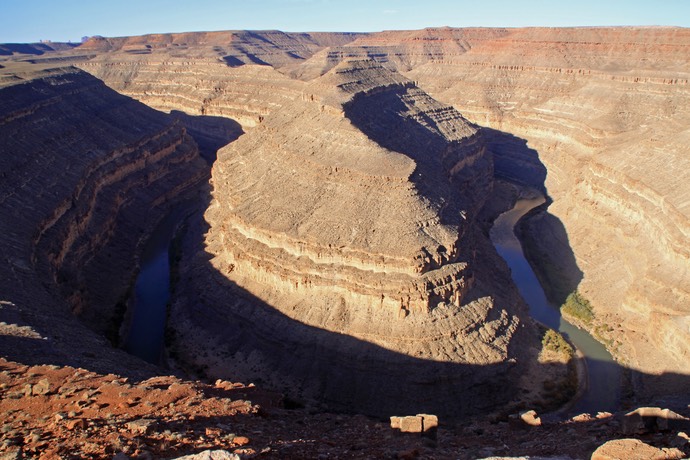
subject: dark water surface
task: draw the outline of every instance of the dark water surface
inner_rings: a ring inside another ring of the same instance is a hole
[[[132,316],[130,326],[125,343],[125,349],[130,353],[154,364],[158,364],[161,360],[168,302],[170,298],[170,272],[169,247],[177,226],[183,217],[180,209],[171,212],[159,223],[150,236],[142,255],[140,272],[136,280]]]
[[[566,335],[570,340],[585,356],[588,374],[588,383],[586,391],[573,407],[574,412],[584,412],[611,411],[617,408],[620,397],[620,388],[621,370],[605,347],[586,332],[577,328],[562,318],[559,309],[548,302],[544,292],[534,272],[524,256],[521,245],[513,230],[518,220],[533,208],[540,205],[545,201],[543,197],[531,199],[522,199],[517,202],[514,208],[500,215],[496,220],[490,232],[491,239],[498,252],[507,263],[511,270],[513,279],[523,297],[529,306],[531,316],[539,322]]]

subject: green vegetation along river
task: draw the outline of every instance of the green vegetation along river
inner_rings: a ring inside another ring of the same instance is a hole
[[[587,370],[587,379],[585,391],[572,407],[573,412],[585,412],[612,411],[618,408],[621,390],[621,368],[612,358],[604,346],[584,330],[579,329],[563,319],[558,308],[550,304],[533,270],[524,256],[520,242],[514,232],[514,226],[524,215],[537,206],[543,204],[545,200],[543,196],[535,198],[519,200],[512,209],[500,215],[495,221],[490,233],[491,239],[498,252],[510,267],[513,279],[523,297],[529,306],[531,316],[539,322],[565,335],[585,357]]]

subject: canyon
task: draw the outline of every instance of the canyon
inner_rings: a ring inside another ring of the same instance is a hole
[[[593,320],[579,323],[606,344],[620,365],[629,370],[628,400],[647,402],[677,394],[687,397],[690,350],[690,163],[686,148],[690,143],[690,32],[684,28],[431,29],[364,34],[249,31],[166,34],[116,38],[94,37],[77,47],[0,47],[0,151],[3,276],[0,342],[5,358],[30,365],[48,362],[146,378],[161,372],[116,348],[127,332],[133,287],[145,243],[156,224],[183,202],[195,201],[197,209],[180,224],[167,328],[168,361],[201,378],[253,382],[284,394],[292,405],[379,417],[432,412],[445,420],[461,420],[550,402],[543,389],[569,372],[566,364],[539,361],[542,336],[487,236],[493,220],[527,190],[543,192],[548,200],[517,225],[527,254],[552,303],[560,306],[574,290],[591,302]]]
[[[160,110],[171,110],[176,97],[185,97],[183,108],[191,113],[229,116],[249,129],[293,99],[311,97],[309,85],[347,59],[368,59],[413,81],[417,87],[458,110],[465,118],[483,127],[498,177],[545,190],[553,203],[527,223],[534,237],[533,257],[541,259],[541,266],[556,267],[560,281],[552,282],[551,300],[558,305],[577,287],[592,303],[602,335],[622,363],[635,369],[656,374],[684,373],[689,355],[688,228],[687,154],[688,127],[688,30],[670,28],[468,29],[445,28],[336,37],[339,42],[318,49],[303,47],[287,56],[247,45],[247,35],[238,32],[227,46],[227,38],[185,50],[164,43],[188,37],[153,40],[143,37],[123,40],[116,52],[102,54],[80,65],[115,88]],[[229,65],[221,57],[199,58],[219,51],[222,42],[222,54],[254,56],[270,65]],[[146,41],[154,43],[145,54],[135,54],[131,48]],[[282,34],[267,35],[278,48],[286,41]],[[174,91],[160,75],[171,75],[170,80],[186,89]],[[260,98],[258,93],[267,86],[271,98]]]

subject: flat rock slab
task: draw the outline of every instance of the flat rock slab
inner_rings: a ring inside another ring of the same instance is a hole
[[[391,428],[400,430],[401,432],[412,433],[420,433],[432,436],[435,434],[438,427],[438,416],[427,414],[418,414],[414,416],[390,416]]]
[[[625,460],[680,459],[685,458],[684,453],[675,448],[664,448],[662,449],[654,447],[636,439],[620,439],[607,442],[598,448],[592,455],[591,460]]]
[[[197,454],[184,456],[182,457],[178,457],[173,460],[240,460],[240,456],[237,455],[224,450],[207,450]]]

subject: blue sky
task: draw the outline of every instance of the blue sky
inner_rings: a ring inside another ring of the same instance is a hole
[[[347,1],[325,0],[158,0],[0,0],[0,13],[3,19],[0,29],[0,42],[30,42],[46,39],[57,41],[78,41],[84,35],[118,36],[168,32],[250,29],[277,29],[287,31],[377,31],[391,29],[416,29],[435,26],[469,27],[476,26],[504,27],[540,26],[661,25],[690,26],[690,0],[400,0],[351,0]]]

